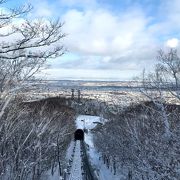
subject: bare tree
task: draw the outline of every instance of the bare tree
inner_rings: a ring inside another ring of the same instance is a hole
[[[170,49],[169,52],[165,52],[161,50],[158,53],[158,59],[159,63],[156,65],[155,72],[158,73],[159,79],[163,86],[169,89],[168,90],[172,95],[179,100],[180,100],[180,93],[179,95],[180,89],[180,58],[176,49]]]
[[[62,45],[61,40],[66,36],[62,32],[62,28],[63,24],[59,20],[53,21],[42,20],[42,19],[29,20],[26,18],[28,13],[32,10],[32,5],[28,5],[17,8],[12,8],[7,10],[1,11],[0,16],[0,92],[12,92],[12,88],[17,90],[17,86],[22,84],[26,81],[34,77],[34,76],[43,66],[48,58],[55,58],[60,56],[64,54],[65,50],[64,46]],[[4,6],[3,5],[7,1],[1,0],[0,5]]]
[[[0,112],[0,117],[3,115],[4,111],[12,98],[15,95],[21,90],[21,91],[31,85],[28,81],[34,79],[36,74],[43,68],[48,58],[55,58],[60,56],[64,54],[65,49],[61,41],[66,36],[62,31],[63,22],[62,24],[59,20],[54,21],[42,20],[43,19],[28,20],[27,17],[28,13],[32,10],[32,5],[27,5],[17,8],[3,9],[3,5],[6,5],[7,1],[5,0],[0,0],[0,4],[2,7],[0,14],[0,97],[1,101]]]
[[[168,98],[173,98],[179,104],[179,90],[180,59],[175,49],[172,49],[167,52],[160,50],[157,57],[158,62],[153,72],[147,74],[144,70],[140,79],[142,83],[142,87],[140,89],[144,99],[141,97],[141,101],[126,108],[122,112],[118,112],[116,117],[112,118],[102,126],[100,126],[95,130],[96,136],[94,136],[95,144],[100,153],[104,158],[106,164],[109,168],[109,161],[116,174],[123,175],[128,179],[140,179],[144,180],[149,179],[178,179],[180,174],[178,170],[180,167],[179,151],[180,147],[179,138],[180,133],[179,132],[180,123],[179,118],[179,105],[170,103]],[[142,102],[143,99],[146,102]]]
[[[74,119],[75,113],[71,108],[65,107],[61,105],[59,99],[56,98],[52,99],[48,99],[35,102],[22,103],[20,104],[11,101],[1,119],[0,120],[0,180],[13,179],[11,180],[35,179],[33,180],[42,179],[47,179],[42,177],[45,175],[50,175],[49,171],[55,172],[57,169],[61,169],[64,164],[66,151],[72,135],[75,127],[73,119]]]
[[[164,133],[166,137],[169,137],[171,133],[170,130],[170,126],[167,113],[166,114],[165,106],[166,100],[165,95],[166,91],[164,91],[164,85],[163,87],[161,76],[160,76],[158,71],[154,70],[156,71],[153,73],[145,74],[145,71],[143,71],[142,88],[140,89],[142,94],[150,101],[153,102],[156,107],[157,110],[160,110],[161,114],[161,115],[163,118],[164,127],[165,133]]]
[[[0,0],[1,9],[0,14],[0,179],[29,179],[39,179],[42,173],[47,171],[51,166],[51,162],[56,162],[54,154],[56,154],[56,146],[55,144],[58,132],[60,133],[66,147],[69,142],[69,138],[63,138],[63,134],[66,132],[70,133],[70,129],[63,123],[64,119],[72,119],[72,115],[67,113],[63,110],[58,113],[53,110],[49,113],[55,112],[49,116],[44,110],[45,104],[40,110],[41,104],[38,108],[38,112],[32,108],[22,107],[20,103],[22,101],[16,95],[23,90],[28,90],[28,87],[32,85],[28,82],[35,79],[35,75],[43,68],[48,58],[56,58],[64,54],[65,50],[61,40],[66,36],[62,31],[63,24],[58,20],[54,21],[50,21],[43,19],[28,20],[27,15],[32,9],[32,5],[26,5],[21,7],[8,9],[2,7],[7,5],[7,0]],[[62,157],[64,155],[63,151],[67,148],[60,148]],[[57,127],[57,122],[59,122]]]
[[[162,114],[165,130],[165,134],[168,138],[171,134],[170,125],[168,117],[168,115],[166,112],[166,104],[170,102],[168,102],[170,98],[176,100],[174,101],[179,102],[180,98],[180,83],[179,85],[180,79],[180,59],[179,57],[176,49],[171,49],[167,52],[166,52],[162,50],[158,51],[157,61],[158,61],[156,65],[155,66],[154,71],[150,73],[146,73],[144,69],[142,77],[141,79],[142,81],[142,87],[141,91],[143,95],[155,104],[157,109],[161,110],[161,116]]]

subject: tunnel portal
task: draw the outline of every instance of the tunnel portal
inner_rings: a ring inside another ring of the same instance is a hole
[[[84,131],[81,129],[77,129],[74,134],[74,138],[75,142],[77,140],[84,140]]]

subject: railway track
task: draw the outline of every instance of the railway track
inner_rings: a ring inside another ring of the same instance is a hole
[[[72,159],[69,177],[66,179],[71,180],[97,180],[93,174],[92,170],[90,166],[86,152],[86,148],[84,143],[85,142],[81,140],[77,140],[76,139],[75,144],[73,151]]]
[[[83,180],[82,162],[81,146],[81,144],[80,140],[77,140],[75,143],[74,153],[73,154],[73,158],[72,165],[70,173],[69,180]]]

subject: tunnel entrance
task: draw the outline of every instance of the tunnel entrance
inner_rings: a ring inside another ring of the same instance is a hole
[[[75,142],[77,140],[84,140],[84,131],[81,129],[77,129],[74,134],[74,138]]]

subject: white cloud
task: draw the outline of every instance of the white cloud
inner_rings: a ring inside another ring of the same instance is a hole
[[[178,46],[179,42],[180,41],[176,38],[171,38],[173,39],[169,39],[166,43],[167,46],[171,48],[176,48]]]
[[[153,41],[153,37],[145,29],[148,22],[141,12],[136,11],[132,11],[130,16],[128,12],[123,14],[118,15],[114,15],[110,12],[106,10],[100,9],[95,10],[97,11],[90,11],[92,10],[82,12],[77,10],[69,10],[63,17],[66,23],[64,29],[68,34],[67,41],[67,45],[71,51],[76,52],[87,54],[100,55],[105,55],[120,54],[126,51],[133,50],[135,46],[141,48],[147,46],[152,45]]]
[[[113,68],[117,74],[117,69],[124,70],[130,74],[136,71],[140,71],[145,67],[147,69],[152,66],[156,58],[157,51],[165,45],[169,47],[175,48],[179,47],[179,38],[177,32],[180,32],[180,26],[179,22],[180,16],[180,0],[161,0],[160,6],[157,9],[157,13],[147,14],[144,9],[142,9],[135,7],[129,7],[116,13],[106,9],[104,6],[99,6],[96,0],[57,0],[66,9],[63,14],[59,14],[65,22],[64,30],[68,35],[64,43],[71,53],[78,54],[79,58],[73,61],[63,63],[59,63],[59,67],[69,68],[72,70],[67,72],[63,71],[66,74],[75,71],[72,69],[76,67],[77,76],[83,76],[82,69],[96,70],[96,71],[104,69],[104,71],[113,70]],[[50,17],[54,13],[52,8],[47,4],[47,0],[39,1],[43,5],[36,8],[40,8],[39,14],[45,14]],[[101,71],[100,76],[103,76]],[[118,73],[122,76],[122,73]]]
[[[30,14],[30,17],[33,18],[47,18],[51,17],[52,18],[56,11],[55,10],[54,12],[55,8],[54,4],[50,4],[47,0],[29,0],[30,2],[33,6],[33,10]]]
[[[65,43],[68,48],[70,52],[79,54],[80,58],[73,62],[71,67],[68,63],[59,64],[59,67],[73,68],[80,69],[93,69],[116,70],[118,73],[117,69],[121,70],[132,71],[142,70],[145,66],[148,68],[147,64],[153,64],[155,59],[157,50],[160,48],[157,41],[147,27],[150,20],[139,10],[135,9],[131,11],[131,15],[128,11],[121,14],[114,14],[108,10],[102,9],[97,8],[96,10],[88,10],[80,11],[76,9],[69,10],[64,14],[63,18],[66,23],[64,28],[68,35]],[[133,76],[133,73],[127,73],[132,76]]]

